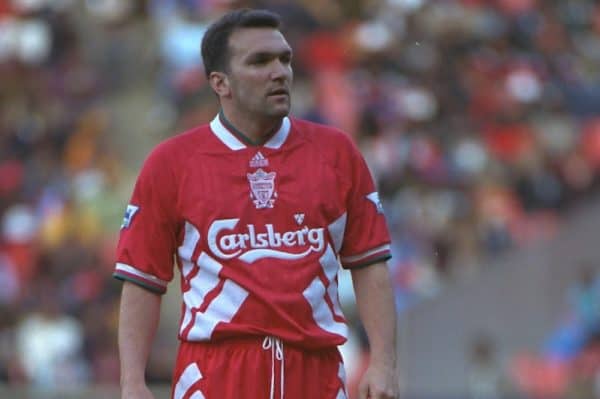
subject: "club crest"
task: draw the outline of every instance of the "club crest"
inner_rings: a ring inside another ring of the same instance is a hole
[[[257,209],[272,208],[277,194],[275,191],[275,182],[276,172],[270,172],[268,173],[261,169],[259,169],[253,174],[248,173],[247,176],[250,186],[251,192],[251,197]]]

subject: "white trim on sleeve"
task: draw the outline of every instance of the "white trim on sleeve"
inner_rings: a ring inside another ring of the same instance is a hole
[[[343,264],[350,263],[354,263],[361,260],[366,259],[375,254],[381,252],[390,250],[390,246],[389,244],[385,244],[381,246],[370,250],[358,255],[344,257],[340,257],[341,260]]]
[[[151,282],[164,288],[167,288],[168,282],[160,279],[155,276],[141,271],[129,265],[122,263],[116,263],[115,271],[121,271],[134,276]]]

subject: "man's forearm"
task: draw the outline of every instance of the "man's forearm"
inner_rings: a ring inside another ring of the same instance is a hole
[[[352,275],[358,311],[369,339],[371,356],[371,362],[377,363],[394,368],[396,367],[396,313],[392,288],[389,273],[386,264],[382,262],[363,268],[352,270]]]
[[[160,296],[129,282],[125,282],[123,286],[120,308],[118,338],[121,372],[121,386],[145,384],[145,370],[153,339],[158,325],[161,300]]]

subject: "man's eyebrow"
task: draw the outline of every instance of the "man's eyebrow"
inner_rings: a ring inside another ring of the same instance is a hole
[[[257,58],[266,58],[282,56],[291,56],[292,54],[292,50],[288,49],[280,51],[260,51],[249,55],[248,58],[256,59]]]

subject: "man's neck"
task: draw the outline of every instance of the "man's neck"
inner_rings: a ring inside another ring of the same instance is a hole
[[[255,118],[251,119],[221,109],[219,116],[223,124],[240,138],[252,145],[262,145],[272,137],[277,131],[280,128],[283,118],[278,118],[259,120]]]

